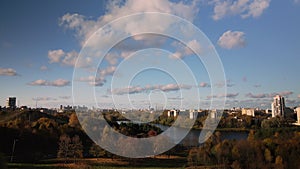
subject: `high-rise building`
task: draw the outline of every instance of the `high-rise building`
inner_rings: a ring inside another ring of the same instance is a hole
[[[8,98],[7,99],[7,107],[11,109],[17,108],[16,107],[16,97],[10,97]]]
[[[298,107],[296,108],[297,116],[297,124],[300,124],[300,107]]]
[[[285,115],[285,111],[284,113],[285,107],[285,101],[284,97],[280,96],[281,95],[277,95],[272,99],[274,99],[271,105],[272,109],[272,117],[284,117]]]

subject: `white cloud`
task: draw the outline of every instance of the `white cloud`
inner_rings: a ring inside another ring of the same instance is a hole
[[[201,55],[202,51],[203,53],[202,48],[200,44],[197,40],[193,40],[191,41],[190,41],[187,43],[187,47],[185,49],[185,53],[188,55],[195,53],[193,51],[193,50],[196,52],[196,53],[200,53]],[[191,49],[192,49],[193,49],[192,51]]]
[[[109,53],[104,57],[107,62],[111,65],[115,65],[119,62],[118,61],[119,56],[115,53]]]
[[[104,69],[98,71],[100,76],[103,77],[110,75],[111,75],[115,72],[116,68],[116,66],[110,66],[108,67],[107,67]]]
[[[145,88],[144,88],[137,86],[130,86],[123,88],[119,88],[112,90],[112,92],[110,93],[118,95],[130,94],[141,93],[145,91]]]
[[[78,53],[75,51],[66,52],[61,49],[56,49],[58,50],[49,50],[48,53],[49,62],[52,63],[60,63],[61,65],[70,66],[83,67],[87,67],[91,64],[92,60],[90,57],[80,58],[78,58]]]
[[[245,38],[244,35],[245,35],[244,32],[236,31],[227,30],[221,37],[220,37],[218,41],[218,45],[223,48],[228,49],[244,47],[246,44]]]
[[[268,8],[271,1],[272,0],[254,0],[250,5],[247,14],[241,16],[244,18],[246,18],[251,16],[255,18],[256,17],[260,17],[258,16],[262,15],[263,11]]]
[[[62,64],[70,66],[75,66],[77,57],[78,57],[78,53],[76,51],[72,51],[67,53],[66,54],[62,60]]]
[[[128,0],[123,3],[117,3],[120,1],[114,1],[110,2],[107,8],[105,15],[101,16],[95,20],[90,19],[82,15],[76,13],[74,14],[66,14],[60,18],[60,25],[68,29],[74,30],[76,33],[76,35],[83,45],[86,40],[98,29],[105,24],[115,19],[133,14],[135,13],[152,12],[168,13],[180,16],[188,20],[193,21],[195,16],[198,12],[197,1],[189,2],[176,2],[156,0],[146,1],[142,1]],[[120,30],[124,31],[129,34],[133,34],[139,30],[150,30],[148,29],[155,30],[168,29],[168,28],[172,22],[170,21],[166,21],[162,24],[159,17],[153,17],[145,19],[146,18],[142,17],[134,22],[130,22],[119,24],[118,27],[113,29],[117,31]],[[103,41],[108,40],[114,36],[115,32],[110,32],[110,35],[105,36],[109,39],[103,39]],[[135,36],[136,40],[140,40],[144,38],[141,36]],[[151,19],[150,23],[147,19]]]
[[[65,54],[65,52],[61,49],[57,49],[59,50],[52,50],[48,51],[48,56],[50,63],[58,63],[62,60],[61,59]]]
[[[99,77],[95,78],[95,76],[90,76],[86,77],[82,77],[77,80],[83,82],[88,82],[89,85],[96,86],[103,86],[106,81],[104,77]]]
[[[32,98],[32,100],[37,101],[53,101],[58,99],[51,97],[35,97],[37,98]]]
[[[15,70],[11,68],[0,68],[0,76],[15,76],[19,75],[17,74],[16,70]]]
[[[114,75],[112,74],[115,72],[116,68],[116,66],[109,66],[104,69],[102,69],[98,70],[98,73],[96,77],[91,75],[92,76],[82,77],[78,79],[77,80],[81,82],[88,82],[89,85],[96,86],[103,86],[106,81],[106,76]]]
[[[182,59],[184,57],[183,53],[182,53],[178,51],[176,51],[176,52],[171,54],[170,57],[170,58],[177,59]]]
[[[173,42],[172,45],[173,46],[175,47],[177,51],[174,53],[172,53],[170,57],[176,59],[181,59],[185,57],[186,56],[194,54],[194,52],[201,54],[203,51],[203,50],[200,44],[197,40],[190,40],[186,45],[186,47],[184,44],[177,42]]]
[[[63,79],[58,79],[54,81],[49,83],[50,86],[55,86],[59,87],[66,86],[70,84],[70,81]]]
[[[175,91],[185,89],[189,89],[192,87],[188,85],[169,84],[165,85],[154,86],[156,87],[155,89],[157,88],[158,89],[166,92],[171,91]]]
[[[39,80],[35,80],[35,81],[29,83],[29,85],[38,86],[47,86],[48,82],[46,80],[40,79]]]
[[[275,97],[273,96],[279,95],[287,97],[293,94],[293,92],[291,91],[282,91],[280,92],[271,93],[270,96],[271,97]]]
[[[187,85],[181,84],[183,85],[173,84],[168,84],[164,85],[146,85],[145,87],[135,86],[130,86],[122,88],[117,88],[110,91],[112,94],[121,95],[128,94],[132,94],[141,93],[153,90],[160,90],[164,92],[168,92],[181,90],[185,89],[189,89],[193,88],[189,85]]]
[[[254,99],[263,98],[267,98],[270,96],[268,94],[262,93],[256,94],[248,93],[247,92],[246,97],[251,98],[256,98]]]
[[[236,1],[228,0],[216,0],[212,3],[214,6],[214,13],[213,18],[214,20],[218,20],[222,19],[227,16],[230,16],[239,15],[243,18],[254,17],[258,17],[269,7],[271,0],[234,0]]]
[[[213,98],[227,98],[232,99],[236,98],[239,94],[240,93],[228,93],[226,94],[212,95],[207,96],[208,101],[209,100]]]
[[[294,93],[291,91],[282,91],[282,92],[266,93],[262,93],[256,94],[248,93],[247,92],[246,97],[251,98],[257,98],[255,99],[260,98],[271,98],[277,95],[284,96],[284,97],[288,97]]]
[[[68,86],[70,83],[70,81],[63,79],[58,79],[53,81],[49,81],[41,79],[33,81],[29,83],[28,84],[28,85],[37,86],[48,86],[61,87]]]

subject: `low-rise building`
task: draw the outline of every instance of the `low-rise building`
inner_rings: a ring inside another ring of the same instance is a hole
[[[222,114],[223,114],[223,110],[213,109],[215,110],[211,110],[210,112],[210,116],[212,119],[221,118]]]
[[[200,111],[191,109],[190,111],[189,109],[189,118],[192,119],[193,119],[197,118],[199,112]]]
[[[255,115],[255,109],[253,108],[243,108],[242,111],[242,115],[245,115],[254,117]]]
[[[169,110],[167,113],[168,117],[172,117],[170,116],[174,117],[178,116],[179,112],[179,110],[171,109],[173,110]]]

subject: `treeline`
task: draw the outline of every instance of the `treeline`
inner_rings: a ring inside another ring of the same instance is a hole
[[[57,157],[58,145],[59,139],[61,135],[66,134],[73,138],[76,135],[78,135],[82,141],[83,145],[91,146],[92,142],[88,137],[81,129],[78,121],[74,113],[70,112],[63,114],[52,114],[42,113],[36,110],[27,110],[29,111],[17,112],[9,112],[18,114],[18,116],[9,115],[14,118],[12,118],[1,123],[0,126],[1,139],[0,140],[0,151],[6,156],[9,161],[18,162],[36,162],[43,159],[55,158]]]
[[[285,169],[283,168],[292,169],[298,169],[300,165],[300,133],[299,128],[296,131],[288,129],[282,130],[270,130],[266,132],[262,131],[255,133],[251,131],[247,140],[225,140],[221,141],[220,137],[220,133],[217,132],[210,137],[207,142],[200,146],[201,147],[191,149],[188,156],[188,165],[193,167],[198,166],[210,166],[214,168],[242,169],[246,168],[250,169],[254,168],[265,169]],[[265,132],[268,136],[264,135]]]
[[[20,162],[37,162],[44,159],[49,159],[58,157],[71,159],[83,157],[111,157],[112,155],[99,147],[87,136],[81,125],[86,126],[88,123],[91,127],[92,120],[84,122],[80,124],[76,115],[75,112],[57,113],[50,114],[48,113],[43,113],[37,110],[30,110],[21,112],[17,111],[8,113],[4,112],[1,113],[2,117],[10,117],[5,120],[0,122],[0,132],[1,136],[0,143],[0,155],[2,152],[7,161]],[[115,118],[108,114],[104,114],[105,118],[110,119],[109,123],[113,128],[115,130],[126,135],[134,137],[148,137],[156,135],[160,133],[161,129],[145,124],[138,125],[136,124],[125,123],[120,124],[116,123]],[[101,113],[93,113],[99,116],[103,116]],[[94,121],[96,126],[100,121]]]

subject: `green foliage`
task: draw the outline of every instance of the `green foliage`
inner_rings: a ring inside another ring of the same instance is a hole
[[[274,117],[276,118],[265,119],[262,121],[261,126],[263,128],[273,128],[288,127],[290,126],[287,120],[283,119],[284,118]]]
[[[142,123],[144,124],[127,123],[121,123],[118,128],[121,133],[125,135],[130,136],[137,137],[135,136],[142,137],[146,137],[153,136],[153,132],[157,132],[156,133],[155,135],[159,134],[163,131],[161,129],[152,125],[146,124]]]

